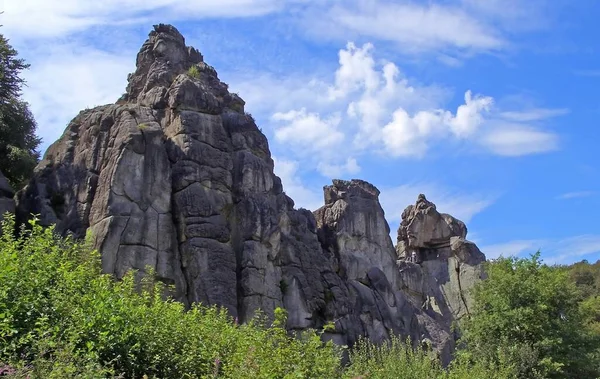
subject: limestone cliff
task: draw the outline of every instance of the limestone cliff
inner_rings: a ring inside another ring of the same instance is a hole
[[[138,54],[136,71],[128,77],[127,91],[117,103],[83,111],[72,120],[59,140],[50,146],[27,187],[18,193],[17,217],[23,221],[32,213],[39,214],[44,225],[56,224],[58,231],[82,237],[89,229],[101,254],[103,270],[119,278],[133,268],[142,276],[150,266],[159,280],[175,285],[174,297],[185,303],[219,304],[242,321],[248,320],[259,307],[269,315],[280,305],[288,310],[288,329],[301,329],[322,326],[332,320],[336,326],[325,337],[349,345],[362,335],[380,342],[392,333],[412,337],[414,341],[429,340],[447,363],[454,343],[450,330],[451,321],[468,313],[468,298],[462,299],[479,275],[483,255],[467,241],[465,224],[438,212],[424,197],[405,211],[399,232],[398,259],[378,197],[378,189],[361,180],[338,181],[324,188],[325,205],[314,213],[294,207],[294,203],[283,191],[282,182],[275,174],[266,136],[261,133],[252,117],[244,112],[244,100],[232,93],[198,51],[185,45],[184,37],[172,25],[156,25]],[[406,262],[406,251],[417,248],[420,259]]]

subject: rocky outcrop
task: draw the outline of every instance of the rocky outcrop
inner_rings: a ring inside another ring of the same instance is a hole
[[[334,180],[333,185],[324,187],[325,206],[314,212],[317,222],[319,239],[327,256],[331,256],[337,280],[349,289],[340,296],[335,296],[336,302],[332,304],[332,310],[327,313],[328,318],[338,319],[343,326],[341,329],[351,344],[360,335],[365,335],[378,342],[388,338],[390,333],[409,337],[416,342],[431,341],[445,362],[449,361],[454,341],[449,334],[449,328],[442,328],[433,318],[421,311],[420,304],[415,303],[400,287],[402,278],[396,264],[396,254],[389,234],[390,230],[379,201],[379,190],[370,183],[360,180],[345,181],[341,180]],[[344,314],[338,309],[349,309],[348,315]]]
[[[2,220],[6,212],[14,213],[15,209],[15,204],[13,198],[14,194],[13,190],[8,181],[0,170],[0,221]]]
[[[416,203],[406,208],[402,215],[402,221],[398,230],[397,253],[399,257],[399,269],[401,276],[401,288],[418,304],[422,304],[422,309],[448,329],[452,322],[468,315],[472,300],[469,292],[477,281],[482,279],[485,257],[475,244],[466,240],[467,229],[464,223],[449,215],[437,212],[436,205],[426,199],[424,195],[420,195]]]
[[[133,268],[139,277],[152,270],[157,278],[173,286],[173,297],[187,304],[198,303],[221,305],[242,322],[252,317],[259,308],[271,316],[277,306],[288,310],[287,328],[294,330],[321,326],[332,321],[336,327],[324,336],[341,344],[351,344],[361,335],[380,342],[392,333],[418,341],[430,341],[447,363],[454,341],[450,333],[450,321],[467,313],[468,301],[460,302],[462,294],[478,274],[478,249],[463,239],[467,233],[464,224],[437,212],[432,204],[421,198],[415,207],[407,209],[400,231],[399,262],[378,197],[378,189],[361,180],[338,181],[324,188],[325,205],[314,213],[294,207],[294,203],[283,191],[281,180],[273,173],[273,164],[266,137],[261,133],[253,118],[244,112],[245,101],[231,93],[198,51],[185,45],[185,39],[173,26],[157,24],[138,54],[136,71],[130,75],[126,93],[116,103],[82,111],[67,127],[60,139],[50,146],[27,187],[18,193],[17,217],[21,221],[36,213],[45,225],[56,224],[57,231],[83,237],[89,229],[101,254],[103,270],[120,278]],[[415,248],[421,253],[418,262],[407,262],[406,251]]]

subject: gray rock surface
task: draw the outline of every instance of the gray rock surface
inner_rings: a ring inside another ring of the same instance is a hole
[[[426,199],[424,195],[419,195],[416,204],[408,206],[402,214],[402,221],[398,230],[398,238],[396,248],[399,259],[398,263],[401,275],[401,286],[412,298],[413,302],[422,304],[422,308],[444,326],[449,327],[452,322],[468,315],[472,299],[470,292],[476,282],[482,279],[485,257],[474,243],[466,240],[467,229],[464,223],[449,215],[437,212],[436,205]]]
[[[13,199],[14,192],[8,181],[0,170],[0,221],[2,220],[6,212],[15,213],[15,203]]]
[[[377,342],[384,340],[392,333],[403,336],[410,336],[412,340],[418,342],[431,341],[445,363],[449,362],[454,343],[449,327],[441,325],[430,315],[421,310],[421,304],[413,300],[409,294],[402,289],[403,278],[396,264],[396,255],[389,233],[390,229],[378,199],[379,189],[367,182],[355,179],[351,181],[334,180],[333,185],[324,187],[326,205],[314,212],[317,222],[319,237],[325,253],[332,257],[336,280],[347,285],[349,292],[347,297],[336,297],[337,302],[332,304],[335,309],[349,309],[348,314],[329,312],[327,316],[341,321],[345,327],[343,331],[350,344],[360,335],[365,335]]]
[[[378,189],[361,180],[335,181],[324,189],[325,205],[314,213],[294,207],[294,203],[283,191],[281,180],[275,175],[268,142],[250,115],[244,113],[244,101],[231,92],[197,50],[186,46],[184,38],[172,25],[156,25],[138,54],[136,71],[130,75],[126,93],[114,104],[85,110],[72,120],[59,140],[49,147],[29,184],[18,193],[17,218],[23,222],[32,213],[39,214],[44,225],[56,224],[58,231],[81,237],[90,229],[101,255],[103,270],[119,278],[133,268],[142,276],[151,268],[158,279],[173,285],[175,298],[187,304],[198,302],[223,306],[243,323],[261,309],[271,317],[276,307],[285,307],[289,314],[287,327],[292,330],[319,327],[333,320],[335,328],[324,336],[341,344],[351,344],[361,335],[381,342],[392,333],[411,337],[416,342],[430,340],[445,362],[449,361],[454,342],[450,332],[451,321],[467,312],[467,303],[461,302],[463,292],[478,276],[479,250],[467,241],[465,224],[436,212],[433,204],[421,202],[406,211],[400,233],[398,251],[403,258],[408,248],[419,248],[424,258],[418,264],[397,258],[378,197]]]

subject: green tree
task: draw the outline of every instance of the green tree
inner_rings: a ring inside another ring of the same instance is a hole
[[[39,154],[36,150],[41,141],[35,134],[36,123],[27,103],[21,99],[21,93],[24,80],[19,74],[30,66],[18,57],[18,53],[4,36],[0,33],[0,168],[16,191],[29,179],[39,158]]]
[[[542,264],[539,252],[527,259],[515,258],[502,258],[487,264],[488,279],[478,284],[474,291],[475,306],[472,317],[463,323],[462,354],[476,361],[485,361],[512,365],[519,373],[518,378],[597,378],[600,374],[594,355],[594,341],[586,326],[579,302],[579,291],[565,270],[554,266]]]

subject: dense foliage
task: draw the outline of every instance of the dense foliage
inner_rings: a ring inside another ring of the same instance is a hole
[[[343,365],[343,348],[321,341],[321,332],[312,330],[292,337],[283,327],[286,317],[285,310],[277,309],[275,320],[271,321],[260,315],[243,326],[217,308],[197,305],[188,310],[181,304],[164,298],[169,289],[148,279],[136,283],[133,272],[120,281],[101,273],[99,257],[86,243],[56,236],[52,228],[44,229],[34,221],[18,238],[6,232],[0,239],[0,375],[17,378],[322,378],[507,379],[537,377],[593,378],[598,376],[597,341],[593,339],[593,322],[581,303],[582,296],[566,270],[542,265],[537,256],[527,259],[501,259],[488,266],[489,279],[481,283],[475,291],[476,307],[471,319],[463,325],[462,349],[448,368],[441,367],[434,354],[426,349],[414,348],[397,338],[380,347],[361,339],[349,352],[349,364]],[[14,230],[14,220],[9,215],[3,226],[4,230]]]
[[[0,238],[0,363],[0,372],[14,377],[47,378],[94,378],[113,377],[138,378],[237,378],[396,378],[400,375],[407,378],[503,378],[508,377],[492,374],[484,367],[456,363],[449,371],[442,369],[432,354],[419,349],[414,351],[396,339],[392,344],[376,347],[362,340],[350,355],[350,366],[342,366],[342,348],[321,341],[320,331],[308,331],[296,337],[289,335],[284,328],[285,310],[277,309],[275,320],[268,324],[265,317],[258,316],[248,324],[240,325],[223,311],[197,305],[186,311],[181,303],[163,299],[165,291],[164,285],[147,280],[136,284],[132,273],[119,282],[101,273],[99,258],[85,243],[57,237],[51,228],[44,229],[33,221],[18,239],[7,233]],[[3,229],[13,230],[13,218],[9,216]],[[471,371],[479,373],[475,376],[465,374]]]
[[[17,51],[12,47],[4,36],[0,33],[0,169],[15,189],[19,189],[29,178],[39,158],[39,154],[36,150],[40,142],[39,138],[35,135],[36,123],[27,103],[21,99],[21,92],[24,81],[20,76],[21,71],[29,67],[22,59],[17,58]]]
[[[582,309],[580,291],[562,267],[544,265],[540,260],[540,254],[536,253],[530,259],[502,258],[487,265],[488,279],[479,283],[474,290],[475,304],[474,314],[461,325],[464,332],[462,355],[477,361],[495,362],[500,365],[514,367],[519,378],[600,378],[600,367],[597,354],[600,347],[599,335],[589,328],[589,321]]]

